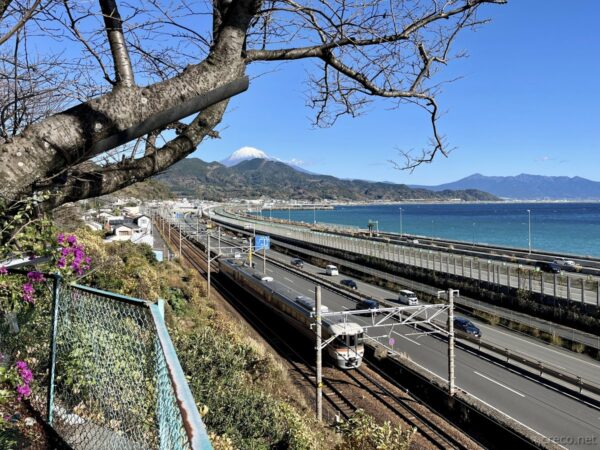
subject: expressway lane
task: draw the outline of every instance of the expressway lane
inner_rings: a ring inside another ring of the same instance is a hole
[[[547,437],[555,436],[575,438],[579,436],[593,436],[600,440],[600,411],[519,375],[511,372],[486,360],[462,350],[456,349],[456,380],[457,386]],[[445,379],[447,372],[446,343],[433,337],[424,335],[411,335],[415,331],[410,327],[394,325],[394,331],[406,339],[397,339],[393,348],[397,351],[406,352],[413,361]],[[285,277],[294,280],[295,292],[314,292],[314,285],[311,281],[298,277],[284,269],[272,265],[268,274],[281,281]],[[354,308],[353,301],[325,288],[323,292],[323,304],[327,305],[331,311],[342,311]],[[387,336],[392,332],[392,325],[378,330],[373,334]],[[353,320],[367,326],[370,322],[370,317],[353,316]],[[257,270],[261,273],[261,267],[257,264]]]
[[[494,255],[482,254],[461,255],[442,247],[421,245],[413,242],[384,240],[377,238],[368,239],[344,234],[337,234],[325,230],[313,231],[309,228],[296,225],[261,221],[247,218],[241,219],[219,212],[219,220],[238,226],[244,225],[249,230],[257,229],[259,233],[299,240],[308,242],[358,254],[375,256],[379,258],[401,264],[405,264],[460,276],[477,282],[481,281],[506,286],[516,287],[553,297],[556,283],[556,298],[568,299],[574,302],[583,302],[595,305],[600,301],[600,277],[593,275],[587,282],[587,276],[570,271],[563,273],[571,280],[568,288],[561,276],[557,278],[551,274],[536,271],[532,265],[536,261],[528,260],[518,260],[526,271],[519,271],[520,265],[514,262],[511,251],[499,248]],[[582,298],[582,283],[585,283],[584,298]],[[540,279],[543,275],[543,286]],[[509,268],[511,275],[507,275]]]
[[[573,374],[600,386],[600,363],[587,355],[575,353],[568,350],[542,343],[534,338],[498,327],[491,326],[484,322],[472,317],[468,318],[482,330],[482,341],[487,342],[501,348],[508,349],[516,354],[521,354],[541,362],[545,365],[561,369],[568,374]],[[364,296],[380,300],[386,300],[394,303],[397,298],[397,293],[356,279],[358,288],[355,292]],[[311,264],[305,261],[303,270],[310,274],[325,277],[329,280],[339,283],[342,279],[353,278],[342,273],[337,276],[327,276],[323,268]],[[266,255],[282,263],[289,264],[292,257],[269,249]],[[257,265],[262,264],[262,258],[255,254],[254,259]],[[218,242],[215,238],[211,244],[216,250]],[[286,282],[295,284],[288,276]],[[195,231],[190,227],[185,230],[189,232]],[[304,290],[302,295],[309,295],[308,291]],[[239,239],[233,242],[239,245]]]
[[[507,414],[522,423],[547,437],[557,437],[575,442],[582,437],[590,437],[600,443],[600,411],[587,405],[503,368],[461,349],[456,349],[456,378],[457,386]],[[394,346],[396,351],[406,352],[413,361],[445,379],[447,373],[446,346],[445,342],[430,336],[423,335],[419,336],[411,335],[415,330],[406,326],[394,325],[375,331],[378,336],[389,336],[393,331],[398,338]],[[314,283],[292,272],[272,264],[267,264],[267,273],[278,281],[273,285],[281,285],[290,296],[303,295],[310,296],[314,291]],[[323,292],[323,303],[329,307],[331,311],[344,311],[355,307],[354,301],[324,287]],[[394,298],[391,292],[359,282],[359,290],[371,296],[383,298]],[[353,316],[354,320],[367,326],[370,322],[370,317]],[[321,268],[305,264],[305,269],[309,272],[316,273],[323,272]],[[289,256],[277,255],[272,250],[268,254],[289,262]],[[256,257],[256,270],[262,274],[262,261]],[[586,445],[573,445],[568,448],[594,448]],[[343,279],[341,275],[335,279]]]
[[[513,352],[524,354],[545,364],[561,369],[567,373],[573,374],[600,385],[600,363],[589,356],[572,352],[568,350],[540,343],[540,341],[524,335],[494,327],[480,320],[470,317],[468,318],[482,330],[482,340],[499,347],[509,349]],[[358,288],[355,292],[377,300],[386,300],[394,303],[397,298],[397,293],[356,279]],[[323,268],[305,262],[303,270],[314,275],[326,276]],[[267,254],[271,257],[283,263],[289,263],[291,257],[271,250]],[[341,273],[337,276],[327,276],[331,281],[338,282],[351,277]]]

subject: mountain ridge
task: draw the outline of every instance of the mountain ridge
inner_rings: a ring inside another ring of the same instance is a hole
[[[455,199],[474,201],[495,201],[497,197],[475,190],[433,192],[425,189],[412,189],[403,184],[399,184],[353,180],[342,180],[332,176],[309,173],[298,170],[283,162],[257,158],[242,161],[230,167],[217,162],[206,162],[198,158],[187,158],[175,164],[154,178],[168,185],[175,193],[185,196],[195,196],[209,200],[221,201],[232,198],[256,198],[264,196],[272,198],[306,200],[328,199],[333,200],[434,200],[441,201]]]
[[[476,173],[453,182],[433,186],[417,185],[411,185],[411,187],[422,189],[430,189],[437,192],[447,189],[478,189],[502,198],[522,200],[600,200],[600,182],[593,181],[579,176],[546,176],[522,173],[514,176],[487,176]]]

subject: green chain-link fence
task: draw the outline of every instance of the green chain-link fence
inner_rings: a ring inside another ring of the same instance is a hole
[[[32,399],[33,406],[46,416],[49,423],[65,442],[75,449],[208,449],[212,448],[164,323],[161,305],[77,285],[60,285],[58,278],[53,287],[53,311],[48,315],[51,322],[44,333],[50,334],[51,345],[41,358],[48,369],[37,371],[40,382]]]

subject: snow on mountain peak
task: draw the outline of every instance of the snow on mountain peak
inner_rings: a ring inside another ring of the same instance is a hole
[[[234,152],[227,158],[221,161],[221,163],[228,167],[233,166],[242,161],[252,159],[258,158],[263,159],[272,159],[264,151],[257,149],[253,147],[246,146],[239,149]]]

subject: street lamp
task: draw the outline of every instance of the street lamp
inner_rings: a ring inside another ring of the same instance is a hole
[[[403,208],[400,207],[399,209],[400,217],[400,236],[402,239],[403,235],[403,215],[402,217]]]
[[[532,245],[531,236],[531,210],[529,209],[527,209],[528,217],[528,240],[529,254],[531,254]]]
[[[475,227],[476,223],[474,221],[473,223],[473,227],[472,232],[473,230],[472,237],[473,235],[472,240],[472,246],[474,246],[475,242]]]
[[[313,223],[316,224],[316,204],[313,204]]]

